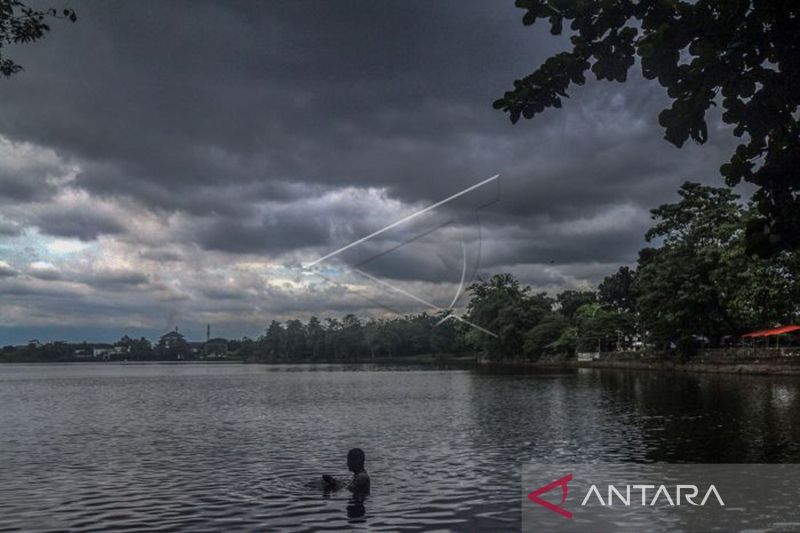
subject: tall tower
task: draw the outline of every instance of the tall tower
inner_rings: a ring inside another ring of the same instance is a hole
[[[207,343],[209,339],[210,341],[210,324],[211,323],[207,324],[207,332],[206,337]]]

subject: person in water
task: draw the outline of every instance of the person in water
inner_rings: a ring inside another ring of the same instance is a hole
[[[367,495],[370,491],[370,479],[365,469],[365,453],[359,448],[353,448],[348,452],[347,459],[347,464],[348,468],[353,474],[353,478],[349,483],[345,483],[336,479],[329,475],[322,475],[323,485],[326,490],[338,490],[345,487],[355,495]]]

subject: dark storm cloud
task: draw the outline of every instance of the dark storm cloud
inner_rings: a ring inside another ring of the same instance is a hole
[[[0,220],[0,237],[14,237],[22,234],[22,229],[21,224],[12,221]]]
[[[0,261],[0,278],[13,277],[17,276],[20,273],[16,269],[4,261]]]
[[[181,261],[185,258],[180,252],[171,250],[155,249],[147,249],[139,252],[139,256],[144,259],[165,263]]]
[[[96,213],[91,211],[89,206],[85,206],[85,210],[71,210],[49,211],[42,213],[33,219],[33,223],[43,232],[50,235],[65,237],[73,237],[85,241],[93,240],[103,234],[118,234],[124,232],[124,225],[111,215],[104,213]]]
[[[238,300],[245,299],[248,295],[247,291],[241,290],[209,287],[202,290],[203,295],[212,300]]]
[[[607,109],[619,86],[597,84],[576,93],[570,110],[545,114],[535,122],[514,127],[489,105],[512,82],[564,42],[520,24],[521,12],[508,3],[462,2],[438,3],[299,2],[289,3],[147,3],[108,2],[84,6],[79,24],[58,26],[46,41],[17,52],[29,71],[10,82],[8,103],[0,113],[0,127],[7,134],[57,147],[88,162],[77,183],[96,193],[132,195],[151,206],[195,212],[238,213],[253,199],[277,199],[292,194],[276,184],[294,180],[340,185],[384,186],[404,200],[435,199],[487,175],[500,171],[517,192],[504,207],[511,214],[524,215],[538,209],[573,211],[626,197],[652,202],[653,193],[626,186],[658,178],[673,169],[655,164],[670,150],[654,126],[650,132],[631,131],[632,121],[645,119],[653,127],[659,95],[635,79],[624,88],[629,98],[605,116],[618,122],[614,130],[596,124],[566,123],[566,116],[596,104]],[[243,244],[219,246],[214,230],[200,238],[215,248],[260,250],[252,225],[219,221],[219,227],[239,232]],[[598,162],[599,154],[624,146],[615,160]],[[311,245],[318,234],[300,232],[297,242]],[[40,99],[46,85],[54,97]],[[550,127],[563,129],[564,135],[546,131]],[[637,161],[622,161],[640,153]],[[31,102],[39,104],[31,116]]]
[[[31,143],[45,152],[27,164],[0,165],[0,236],[18,235],[24,225],[35,225],[45,234],[91,241],[103,235],[137,243],[132,256],[165,269],[187,265],[187,279],[202,269],[191,263],[204,257],[255,253],[283,260],[296,251],[326,253],[386,225],[416,207],[430,204],[496,173],[502,174],[500,200],[480,213],[480,232],[471,206],[456,206],[471,251],[480,235],[482,272],[513,271],[527,281],[553,287],[595,280],[636,258],[651,208],[672,199],[684,179],[722,184],[717,172],[731,145],[729,132],[712,121],[709,145],[678,150],[664,141],[656,116],[667,101],[660,87],[633,74],[626,85],[591,81],[572,91],[563,108],[513,126],[490,106],[493,100],[567,42],[549,34],[546,25],[525,28],[513,2],[463,1],[122,2],[115,1],[76,3],[77,24],[60,23],[40,42],[8,50],[27,70],[1,83],[0,134],[15,143]],[[273,314],[357,310],[366,304],[329,288],[303,296],[258,284],[224,287],[209,279],[193,293],[215,302],[207,311],[231,312],[260,306]],[[447,246],[419,242],[418,252],[371,263],[368,271],[393,279],[453,283],[452,239]],[[152,289],[164,305],[197,304],[186,291],[156,289],[154,277],[132,271],[110,278],[72,278],[97,289],[140,294]],[[88,195],[72,203],[53,197],[65,187]],[[74,165],[78,173],[67,182],[51,179],[65,175],[65,165]],[[50,268],[40,268],[30,275],[62,276]],[[164,235],[143,235],[153,227],[162,227]]]
[[[263,252],[278,253],[295,249],[301,246],[319,245],[327,242],[330,230],[328,225],[303,213],[287,212],[278,217],[264,217],[254,222],[232,218],[215,218],[191,228],[196,241],[203,249],[237,253],[254,253]]]
[[[0,205],[36,201],[46,199],[53,195],[58,188],[47,178],[54,178],[62,176],[65,171],[60,165],[52,153],[32,150],[30,146],[14,144],[0,139]]]
[[[39,280],[48,281],[59,281],[63,279],[63,275],[61,271],[51,263],[43,262],[36,262],[31,265],[27,271],[27,274],[31,277]]]
[[[149,278],[145,275],[141,273],[132,271],[116,271],[114,272],[104,272],[92,273],[88,275],[80,276],[76,279],[87,285],[104,290],[115,291],[129,290],[136,287],[145,285],[149,282]]]
[[[491,101],[515,74],[529,66],[531,58],[507,52],[523,47],[542,57],[557,46],[551,38],[533,46],[536,37],[519,26],[519,13],[509,6],[487,11],[486,4],[330,3],[151,3],[146,6],[113,2],[85,5],[79,24],[58,27],[46,40],[16,53],[29,70],[11,83],[8,103],[0,113],[0,127],[8,134],[56,147],[93,163],[79,178],[80,184],[98,192],[133,194],[162,207],[183,206],[182,199],[194,195],[197,187],[227,183],[271,182],[278,179],[388,186],[407,198],[420,198],[419,186],[446,175],[455,185],[473,180],[475,171],[447,146],[483,121],[494,129],[507,127],[505,118],[489,109]]]
[[[16,172],[12,173],[7,170],[0,172],[0,183],[2,183],[2,188],[0,188],[0,201],[29,202],[48,197],[54,190],[55,188],[42,183],[33,176]]]
[[[640,245],[641,234],[639,229],[647,219],[647,213],[622,209],[611,211],[602,216],[576,222],[534,223],[533,228],[521,227],[486,228],[481,257],[481,265],[484,269],[495,270],[502,265],[513,265],[522,263],[561,264],[601,262],[609,263],[618,262],[624,263],[635,259]],[[621,258],[631,258],[627,261],[620,261]]]
[[[73,290],[62,286],[44,285],[40,285],[23,280],[20,280],[18,276],[13,282],[5,283],[0,283],[0,295],[10,297],[39,298],[45,301],[55,298],[58,307],[48,308],[52,311],[59,312],[65,300],[72,299],[80,299],[80,294]],[[3,302],[13,303],[5,298]]]
[[[61,271],[53,264],[46,262],[33,262],[26,272],[31,278],[43,281],[66,282],[76,282],[94,288],[113,292],[132,289],[148,285],[150,281],[149,277],[142,273],[128,269],[88,271],[84,270],[72,271]],[[0,277],[2,274],[4,265],[0,261]],[[16,272],[12,268],[9,272]]]

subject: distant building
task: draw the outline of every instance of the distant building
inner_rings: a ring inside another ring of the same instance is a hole
[[[211,338],[211,328],[210,324],[207,324],[206,333],[206,341],[203,350],[203,354],[206,359],[223,359],[227,357],[228,351],[228,341],[223,338]]]
[[[219,359],[227,357],[228,353],[228,341],[223,338],[214,338],[206,341],[204,348],[204,354],[206,358],[217,358]]]
[[[74,350],[74,357],[80,360],[91,359],[95,359],[92,348],[80,348]]]
[[[198,357],[203,354],[204,350],[205,343],[200,341],[190,341],[186,344],[188,344],[189,348],[193,355]]]
[[[110,360],[113,355],[120,355],[129,351],[128,347],[118,346],[114,346],[110,344],[102,343],[84,343],[76,346],[74,352],[74,358],[81,360]]]
[[[159,351],[161,356],[171,359],[183,360],[189,358],[192,353],[191,347],[182,334],[178,332],[177,327],[174,330],[162,335],[159,341]]]
[[[186,342],[184,336],[178,332],[176,327],[176,329],[165,334],[159,339],[159,344],[165,348],[168,349],[184,346]]]
[[[113,345],[107,344],[93,344],[92,347],[92,354],[94,358],[102,358],[112,353],[114,349]]]
[[[168,332],[159,339],[159,345],[163,354],[181,359],[189,357],[193,359],[223,359],[227,357],[228,353],[228,343],[226,339],[220,338],[210,338],[210,325],[208,325],[206,331],[206,341],[187,341],[183,335],[178,332],[177,328],[173,331]]]

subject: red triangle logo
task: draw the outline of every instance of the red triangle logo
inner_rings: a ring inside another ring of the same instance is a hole
[[[568,493],[568,488],[567,483],[574,478],[571,473],[553,482],[543,486],[528,494],[528,499],[535,503],[555,512],[568,519],[572,520],[572,513],[562,507],[566,501]],[[559,505],[555,505],[540,498],[541,495],[559,486],[562,488],[562,497]]]

